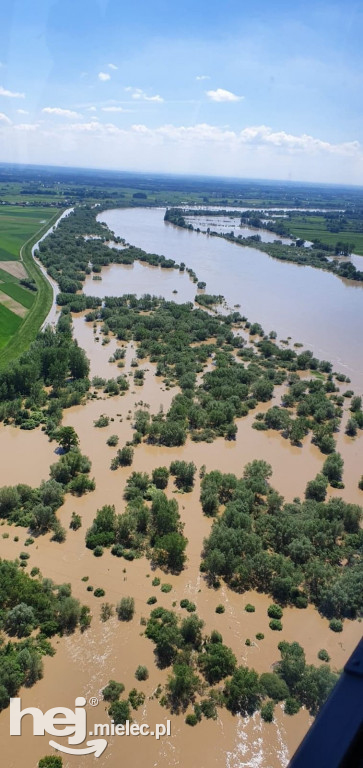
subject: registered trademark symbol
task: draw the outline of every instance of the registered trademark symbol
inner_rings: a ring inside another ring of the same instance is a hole
[[[96,697],[91,697],[89,700],[89,702],[90,706],[94,707],[98,706],[99,702],[98,698]]]

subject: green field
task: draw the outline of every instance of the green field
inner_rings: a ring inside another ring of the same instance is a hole
[[[52,288],[33,260],[31,253],[32,247],[62,213],[59,209],[34,207],[27,208],[11,206],[0,206],[0,263],[7,261],[21,261],[28,275],[36,284],[37,291],[32,291],[22,286],[18,278],[12,275],[0,266],[0,290],[28,310],[26,316],[22,318],[0,303],[0,366],[4,365],[21,354],[29,345],[35,337],[51,306],[52,298]]]
[[[36,293],[25,288],[20,285],[16,282],[12,282],[8,282],[0,283],[0,291],[5,293],[19,303],[24,307],[28,309],[32,306],[35,299]]]
[[[7,283],[11,282],[14,283],[18,283],[18,279],[17,278],[6,271],[0,268],[0,281]]]
[[[0,261],[19,259],[20,249],[24,242],[34,234],[41,227],[43,223],[47,223],[54,215],[54,209],[49,208],[27,207],[1,205],[0,210]]]
[[[0,304],[0,350],[6,345],[9,340],[16,332],[22,324],[22,318],[21,318],[12,312],[6,307]]]
[[[294,215],[286,223],[290,233],[294,236],[306,240],[311,240],[318,239],[323,243],[334,246],[338,241],[350,244],[354,244],[354,253],[363,255],[363,232],[358,232],[354,230],[354,220],[350,220],[348,229],[337,232],[333,232],[329,231],[326,225],[326,219],[322,216],[308,216]]]

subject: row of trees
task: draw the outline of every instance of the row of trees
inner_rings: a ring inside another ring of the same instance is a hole
[[[133,246],[128,246],[121,249],[111,247],[106,243],[120,241],[105,225],[97,222],[97,216],[101,209],[89,205],[78,206],[66,217],[60,221],[56,229],[39,246],[39,257],[50,275],[58,284],[62,295],[62,304],[65,296],[74,297],[81,289],[87,275],[93,272],[97,274],[101,272],[102,267],[111,263],[132,264],[136,259],[151,265],[169,269],[180,269],[181,265],[177,264],[174,260],[154,253],[148,253],[141,249]]]
[[[216,237],[220,237],[236,243],[243,246],[254,247],[267,253],[272,257],[281,260],[314,267],[333,272],[339,276],[362,282],[363,278],[363,271],[358,270],[352,262],[340,262],[327,258],[326,253],[332,253],[336,255],[349,255],[355,247],[353,243],[337,242],[335,246],[324,243],[314,238],[312,247],[304,247],[304,240],[299,238],[290,244],[282,243],[279,239],[272,242],[263,242],[259,234],[245,237],[240,234],[236,235],[233,230],[227,233],[223,232],[211,231],[208,227],[207,234]],[[249,226],[267,229],[274,232],[279,236],[289,236],[289,230],[281,220],[270,222],[263,221],[264,213],[258,210],[250,212],[246,212],[241,219],[241,223]],[[177,208],[167,210],[164,218],[177,226],[193,230],[193,225],[185,220],[185,212]],[[212,215],[212,212],[204,211],[203,214]],[[220,215],[225,215],[224,211],[219,211]],[[188,217],[193,212],[188,211]]]

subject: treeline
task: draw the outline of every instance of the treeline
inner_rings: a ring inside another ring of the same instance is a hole
[[[113,555],[131,560],[146,553],[157,566],[178,574],[183,568],[186,558],[185,552],[187,541],[183,534],[183,528],[176,499],[168,500],[163,490],[168,482],[169,472],[166,468],[157,468],[153,472],[152,479],[147,473],[133,472],[128,479],[124,494],[127,504],[125,512],[121,515],[117,515],[113,506],[105,506],[100,509],[86,535],[86,546],[94,551],[95,556],[102,556],[104,548],[110,548]]]
[[[210,236],[220,237],[243,246],[254,247],[266,253],[272,257],[283,261],[287,261],[302,265],[306,265],[332,272],[340,277],[363,282],[363,271],[358,270],[352,262],[339,262],[326,256],[326,252],[338,255],[348,255],[355,246],[339,242],[335,247],[323,243],[316,239],[311,247],[304,247],[304,241],[300,240],[287,245],[277,240],[271,243],[262,241],[260,235],[252,235],[248,237],[236,235],[232,232],[226,233],[219,233],[215,231],[209,231]],[[288,236],[284,223],[278,222],[271,224],[264,222],[256,214],[250,219],[242,221],[252,226],[269,229],[277,233],[281,236]],[[166,210],[165,219],[178,226],[193,230],[193,225],[186,222],[185,212],[180,209],[175,208]]]
[[[61,421],[63,409],[79,404],[89,389],[89,363],[85,353],[72,337],[71,316],[67,308],[62,312],[55,331],[49,325],[44,332],[39,333],[37,338],[26,352],[5,369],[0,371],[0,420],[6,424],[13,423],[24,429],[33,429],[42,424],[47,434],[52,434]]]
[[[159,266],[165,269],[177,269],[181,271],[185,271],[185,263],[178,264],[175,260],[153,253],[147,253],[143,249],[132,246],[126,246],[121,249],[108,246],[107,242],[123,243],[122,239],[118,237],[105,225],[97,221],[97,216],[101,209],[88,205],[78,206],[66,217],[61,220],[55,230],[43,241],[39,245],[39,257],[46,268],[49,275],[58,283],[62,300],[57,302],[63,305],[72,301],[70,294],[74,296],[81,289],[87,275],[93,273],[98,274],[104,266],[113,263],[131,265],[137,260],[153,266]],[[197,278],[192,270],[187,270],[196,283]],[[87,303],[85,308],[90,308],[92,304]],[[69,297],[67,302],[64,297]]]
[[[0,646],[0,711],[8,706],[10,697],[16,697],[21,686],[31,686],[43,677],[43,655],[53,656],[55,652],[48,639],[54,635],[74,632],[77,626],[85,629],[89,626],[91,619],[89,609],[72,596],[69,583],[57,586],[49,579],[43,579],[36,568],[32,573],[33,579],[22,570],[18,562],[0,560],[0,626],[3,636]],[[17,638],[13,643],[9,637]]]
[[[215,630],[209,635],[202,635],[204,623],[195,613],[181,620],[175,612],[160,607],[152,610],[144,633],[155,645],[155,652],[158,665],[163,668],[173,666],[160,702],[175,712],[185,711],[190,705],[194,705],[192,712],[187,715],[186,722],[193,726],[204,717],[208,719],[217,719],[218,708],[225,707],[234,714],[250,716],[260,709],[263,720],[272,721],[276,703],[283,701],[286,714],[295,714],[303,704],[315,716],[339,677],[326,664],[319,666],[307,665],[303,648],[297,643],[280,642],[278,646],[282,659],[274,665],[274,671],[260,675],[253,669],[243,666],[237,666],[237,660],[232,650],[223,643],[222,635]]]
[[[256,460],[246,466],[242,479],[215,471],[205,475],[201,485],[201,504],[205,514],[218,517],[213,524],[210,535],[205,541],[201,568],[213,585],[223,578],[231,588],[240,591],[255,589],[268,593],[280,604],[291,604],[304,609],[309,602],[314,603],[322,614],[330,618],[357,617],[362,609],[362,593],[363,565],[361,557],[363,534],[360,524],[363,509],[357,505],[345,503],[341,498],[333,498],[327,501],[317,501],[307,488],[306,501],[295,499],[293,503],[284,503],[284,499],[269,485],[272,469],[265,461]],[[220,505],[226,506],[220,515]]]

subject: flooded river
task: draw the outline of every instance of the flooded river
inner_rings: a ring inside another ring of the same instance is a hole
[[[356,388],[363,391],[363,335],[360,330],[363,320],[363,285],[341,280],[333,274],[316,269],[279,261],[256,249],[242,247],[218,238],[176,227],[163,220],[165,209],[132,208],[106,211],[98,216],[118,235],[131,244],[186,264],[196,272],[199,280],[207,281],[207,293],[223,294],[230,305],[240,304],[242,313],[252,322],[259,321],[266,331],[276,330],[280,339],[288,336],[312,349],[318,358],[331,360],[336,368],[350,376]],[[162,292],[160,287],[165,279],[178,291],[177,300],[190,300],[192,285],[187,275],[169,274],[169,270],[159,270],[164,276],[155,284],[153,268],[138,265],[135,289],[137,293]],[[87,279],[84,292],[107,296],[111,284],[115,287],[112,293],[124,292],[122,284],[130,285],[130,271],[121,266],[111,266],[107,272],[107,291],[103,291],[103,283]]]
[[[166,390],[152,363],[144,362],[145,386],[135,388],[130,376],[130,389],[124,396],[108,397],[99,391],[99,398],[64,411],[63,425],[72,425],[79,436],[81,451],[90,457],[97,490],[80,498],[68,495],[58,515],[68,534],[65,543],[50,542],[50,535],[39,537],[29,548],[29,569],[36,565],[57,583],[70,582],[75,596],[91,607],[94,621],[86,633],[55,639],[56,656],[45,660],[45,677],[31,689],[21,690],[22,706],[38,706],[44,711],[59,705],[73,708],[76,696],[96,697],[101,701],[97,707],[87,706],[89,730],[97,723],[110,722],[100,693],[111,678],[124,683],[127,694],[134,686],[146,694],[145,702],[132,716],[137,723],[165,723],[170,715],[153,696],[156,688],[167,681],[168,671],[156,668],[152,643],[145,637],[142,619],[149,616],[148,596],[156,595],[158,604],[183,614],[178,603],[184,596],[194,600],[206,633],[217,628],[239,661],[261,672],[270,670],[280,656],[277,646],[280,640],[298,640],[305,649],[307,662],[318,664],[317,653],[322,647],[328,650],[333,668],[341,668],[360,638],[360,623],[346,620],[341,635],[329,630],[328,623],[311,605],[305,610],[284,608],[283,633],[270,631],[267,609],[272,599],[256,592],[237,594],[223,586],[217,591],[208,587],[199,570],[203,539],[210,534],[211,521],[201,513],[199,473],[192,493],[178,495],[171,480],[166,493],[177,500],[188,540],[186,569],[177,577],[152,570],[146,557],[129,563],[106,552],[98,559],[85,546],[84,536],[100,506],[114,503],[117,514],[124,511],[123,491],[131,468],[109,469],[116,450],[105,443],[110,434],[118,434],[120,447],[133,436],[131,415],[142,401],[155,414],[162,405],[166,411],[178,389]],[[131,210],[102,213],[109,226],[132,243],[191,265],[210,292],[223,293],[229,303],[241,303],[241,312],[286,336],[291,334],[298,341],[309,339],[318,355],[320,345],[328,345],[323,356],[338,359],[359,378],[359,366],[350,350],[351,343],[360,349],[363,340],[350,328],[349,342],[338,351],[349,296],[355,307],[355,324],[363,305],[363,293],[329,274],[272,260],[264,254],[163,224],[163,210]],[[157,741],[150,737],[109,738],[109,746],[98,761],[99,768],[138,768],[284,768],[312,721],[305,709],[292,717],[285,716],[280,705],[276,706],[274,723],[263,723],[258,713],[249,719],[234,717],[222,708],[216,722],[204,720],[193,729],[184,724],[185,715],[172,715],[171,736]],[[251,428],[256,411],[239,420],[236,442],[219,439],[210,444],[187,441],[183,447],[170,449],[142,444],[135,449],[132,471],[150,471],[175,459],[194,461],[199,472],[201,465],[241,476],[245,464],[255,458],[263,458],[273,466],[272,484],[289,501],[303,495],[306,483],[320,471],[325,458],[307,437],[302,448],[293,447],[276,432],[260,432]],[[47,478],[50,464],[55,461],[54,446],[42,431],[26,432],[10,427],[0,427],[2,484],[28,482],[34,485]],[[102,270],[102,281],[87,280],[86,291],[103,295],[127,292],[164,294],[176,300],[193,299],[195,287],[186,274],[136,264],[132,267],[112,266]],[[120,341],[102,345],[102,337],[81,314],[74,316],[74,335],[91,360],[91,375],[110,377],[133,372],[134,344],[127,345],[123,371],[109,360]],[[3,768],[35,768],[41,756],[54,753],[46,736],[33,738],[25,720],[22,738],[9,737],[9,709],[0,714],[0,732]],[[356,503],[362,503],[363,494],[359,489],[363,438],[348,439],[342,430],[337,436],[338,449],[345,459],[344,490],[329,492]],[[135,618],[128,624],[114,618],[103,624],[98,617],[103,599],[115,605],[124,594],[135,597]],[[328,304],[327,285],[340,300],[338,317],[330,327],[309,292],[303,303],[303,292],[317,280]],[[18,558],[28,534],[26,529],[1,526],[0,557]],[[94,758],[63,755],[63,768],[88,768]],[[136,682],[135,671],[139,664],[147,665],[150,675],[146,682]],[[166,595],[150,583],[155,575],[173,587]],[[82,527],[76,531],[69,530],[72,511],[82,516]],[[87,584],[105,589],[105,597],[100,601],[87,591]],[[103,413],[111,419],[107,428],[96,428],[93,422]],[[284,387],[276,387],[273,403],[279,404]],[[225,614],[215,614],[216,605],[225,604]],[[247,602],[256,606],[254,614],[244,611]],[[314,329],[310,315],[321,318]],[[262,412],[272,405],[268,402],[257,407]],[[262,631],[264,641],[254,639]],[[266,305],[258,292],[263,289]],[[292,296],[297,298],[294,312]]]

